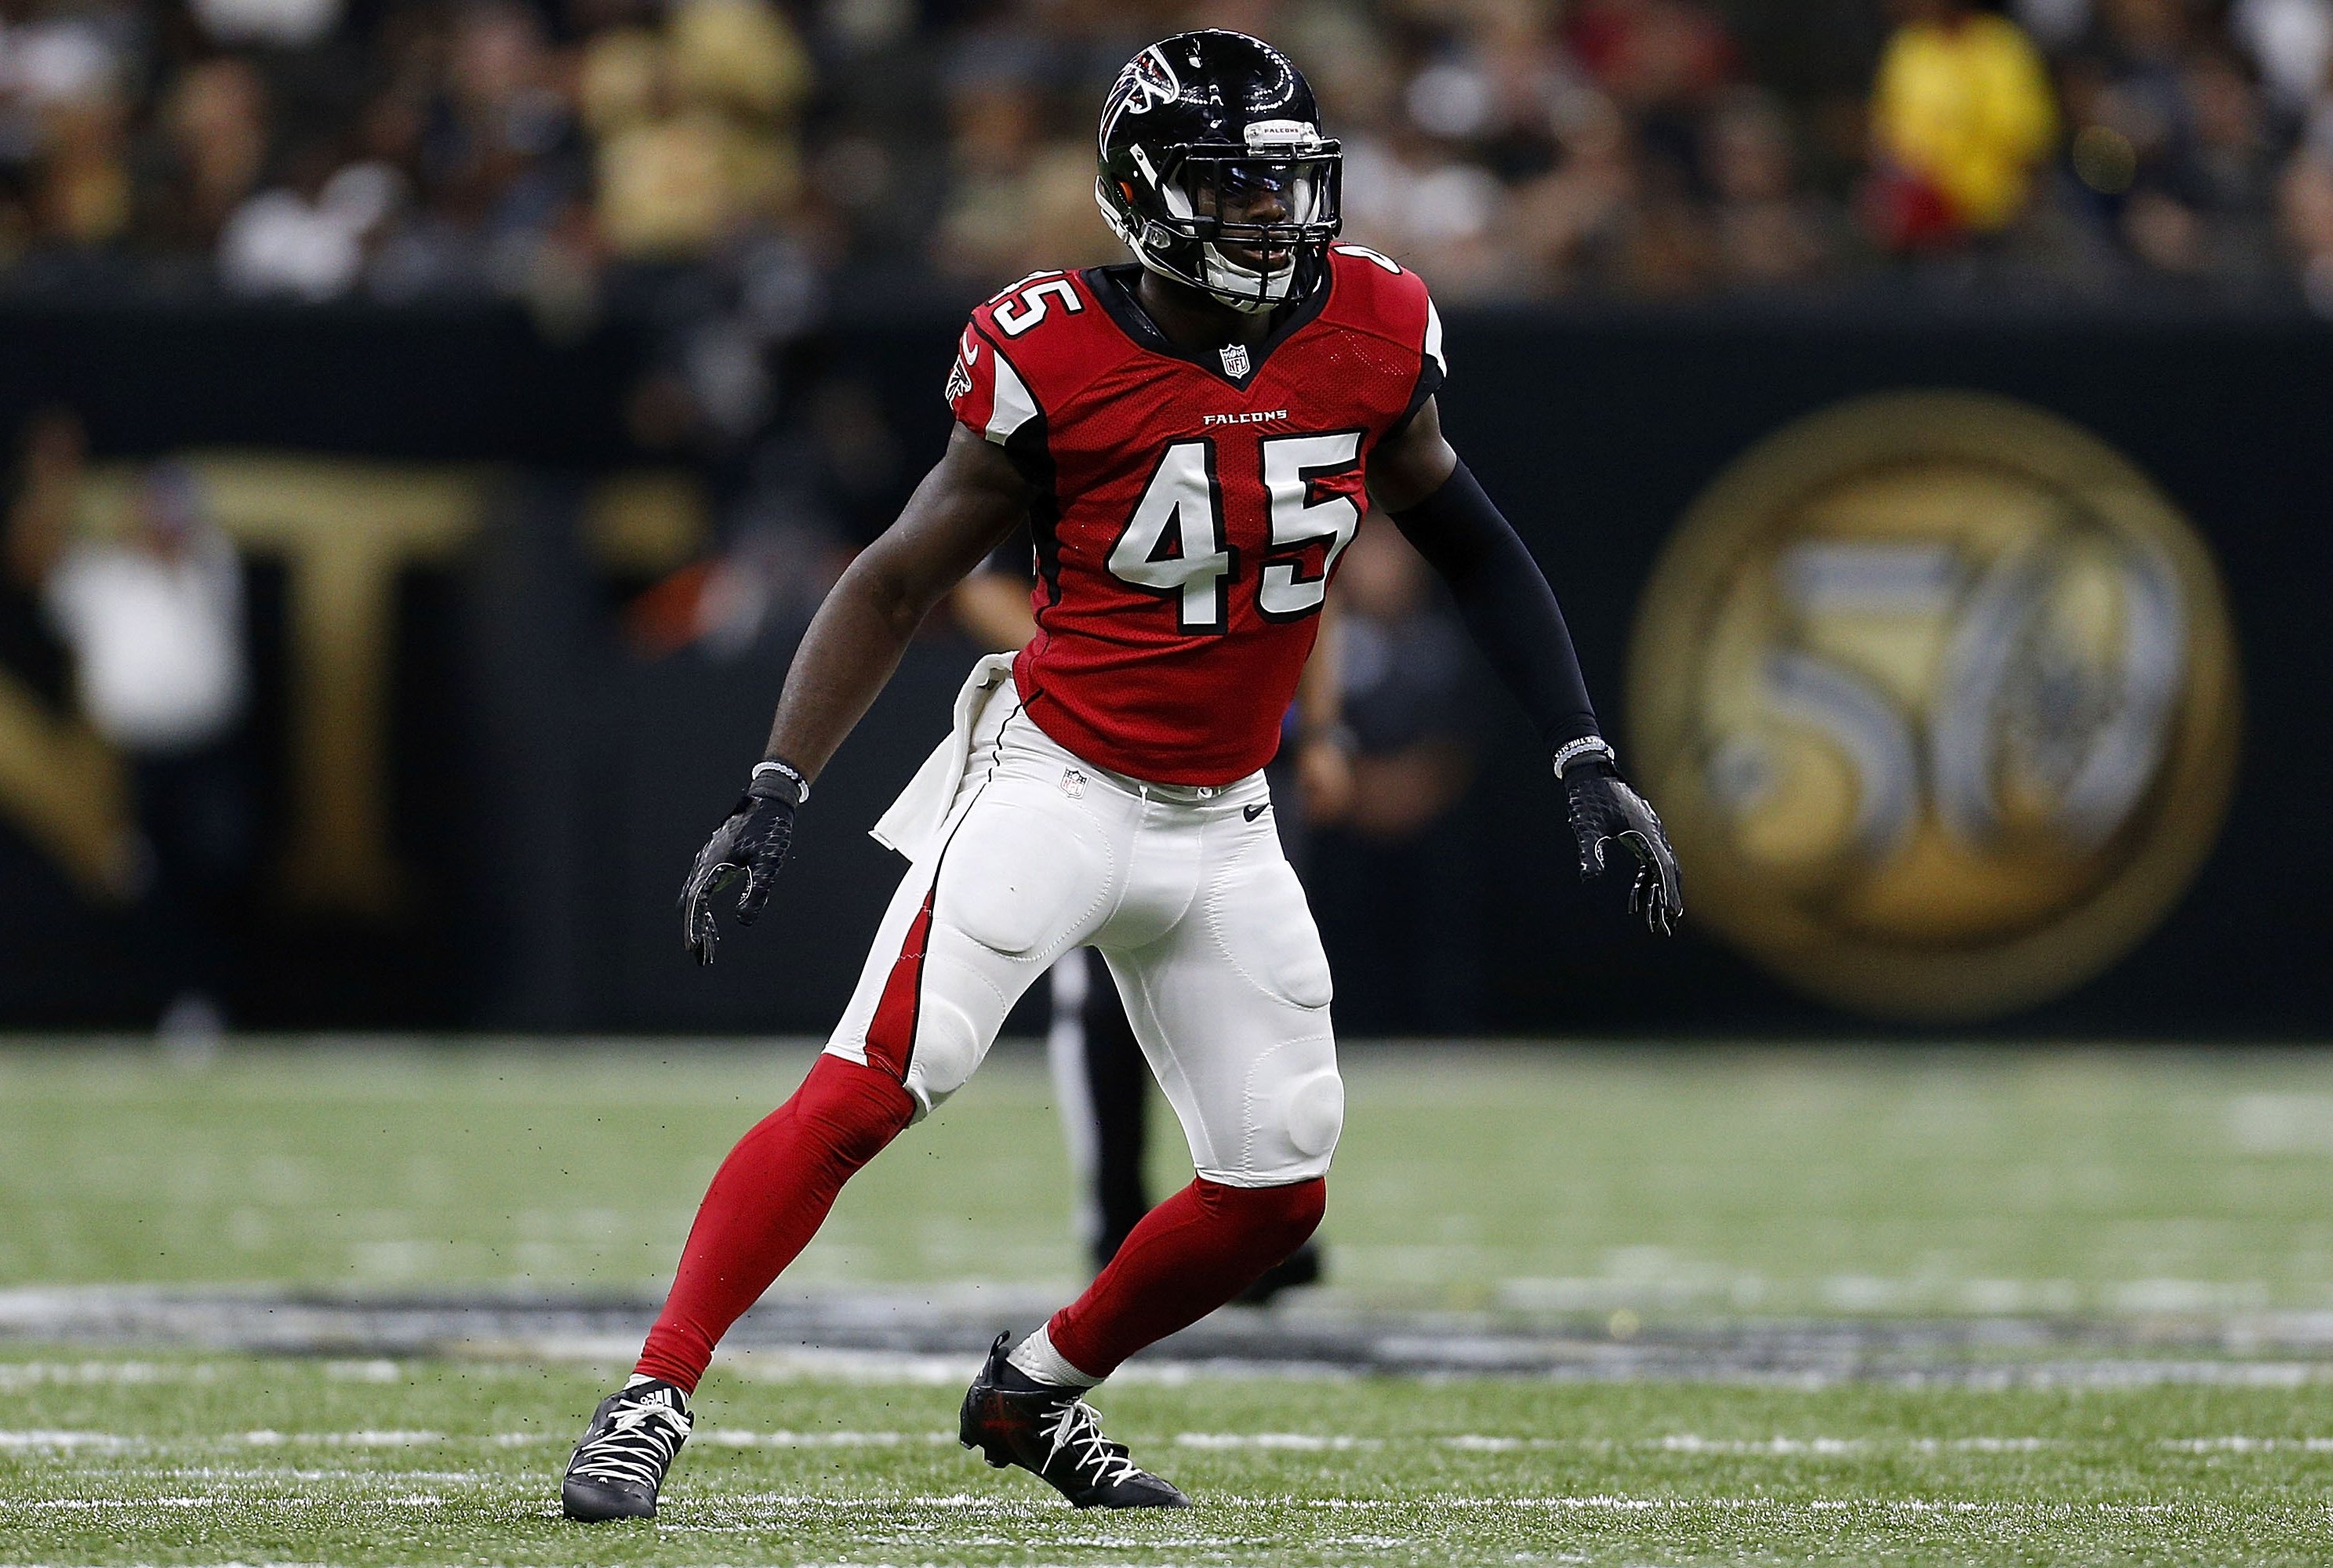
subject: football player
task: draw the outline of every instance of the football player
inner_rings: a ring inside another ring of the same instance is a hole
[[[1134,263],[1023,278],[974,311],[946,387],[958,428],[895,525],[857,559],[815,616],[788,673],[763,760],[690,871],[682,901],[687,942],[709,961],[716,937],[715,894],[742,876],[741,924],[761,914],[821,770],[877,695],[925,616],[1016,526],[1034,529],[1038,636],[1013,659],[984,658],[956,702],[955,728],[876,829],[911,859],[848,1009],[798,1092],[741,1140],[714,1177],[631,1381],[600,1404],[568,1465],[562,1506],[574,1519],[648,1515],[691,1421],[687,1401],[722,1335],[811,1239],[847,1178],[969,1079],[1016,998],[1064,951],[1099,949],[1190,1146],[1196,1178],[1147,1215],[1086,1291],[1019,1343],[1000,1334],[962,1402],[960,1437],[994,1465],[1027,1468],[1080,1506],[1183,1506],[1186,1496],[1106,1438],[1084,1394],[1135,1353],[1224,1305],[1313,1232],[1345,1107],[1330,1026],[1330,976],[1301,891],[1282,852],[1263,779],[1339,556],[1371,504],[1387,512],[1448,583],[1467,625],[1548,747],[1588,875],[1618,853],[1633,866],[1631,909],[1661,932],[1682,913],[1676,866],[1660,824],[1603,741],[1557,601],[1531,554],[1444,438],[1435,396],[1444,376],[1441,327],[1422,282],[1388,257],[1338,243],[1339,158],[1303,78],[1277,49],[1236,33],[1182,33],[1142,51],[1117,78],[1100,117],[1099,202]]]

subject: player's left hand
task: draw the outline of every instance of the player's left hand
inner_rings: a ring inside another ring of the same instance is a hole
[[[712,962],[718,938],[714,897],[744,873],[747,882],[737,904],[738,924],[752,925],[769,901],[773,883],[791,844],[797,806],[804,795],[796,779],[777,770],[757,770],[744,793],[695,859],[681,896],[686,946],[701,966]]]
[[[1647,800],[1624,779],[1608,761],[1584,760],[1567,768],[1561,778],[1569,795],[1570,817],[1579,845],[1583,879],[1599,875],[1607,868],[1608,846],[1616,841],[1628,850],[1636,862],[1628,904],[1630,914],[1642,916],[1651,932],[1668,935],[1684,913],[1678,864],[1657,816]]]

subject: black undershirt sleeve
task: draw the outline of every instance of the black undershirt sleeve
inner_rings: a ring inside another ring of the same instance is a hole
[[[1564,618],[1548,581],[1517,532],[1494,505],[1462,459],[1444,483],[1425,500],[1390,515],[1404,534],[1448,584],[1465,625],[1496,672],[1522,703],[1549,750],[1600,731]]]

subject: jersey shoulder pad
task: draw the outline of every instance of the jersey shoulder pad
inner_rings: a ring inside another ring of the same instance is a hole
[[[960,335],[944,393],[956,420],[970,430],[1002,446],[1038,420],[1041,412],[1025,381],[984,330],[977,312]]]
[[[1022,278],[975,309],[960,340],[946,393],[958,421],[993,441],[1003,445],[1091,378],[1098,356],[1108,354],[1108,339],[1094,330],[1104,316],[1082,278],[1073,272],[1048,270]]]
[[[1339,241],[1330,247],[1333,288],[1326,316],[1341,329],[1365,333],[1397,346],[1416,372],[1405,409],[1387,428],[1388,436],[1407,426],[1411,417],[1440,389],[1446,377],[1442,323],[1426,284],[1418,274],[1380,253],[1361,245]]]

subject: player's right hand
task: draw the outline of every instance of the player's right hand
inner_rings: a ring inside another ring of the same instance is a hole
[[[743,874],[746,879],[735,915],[739,925],[752,925],[765,906],[791,843],[797,808],[807,793],[792,770],[760,769],[731,812],[695,859],[681,896],[686,945],[700,965],[711,963],[718,939],[714,897]]]

